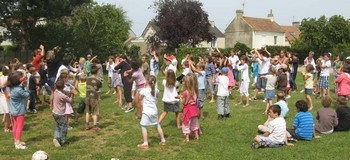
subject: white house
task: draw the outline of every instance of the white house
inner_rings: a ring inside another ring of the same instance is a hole
[[[212,41],[208,43],[209,42],[204,41],[197,45],[199,47],[210,48],[210,47],[214,48],[216,47],[221,48],[225,48],[225,35],[215,26],[215,22],[214,21],[210,21],[210,26],[209,31],[213,36]]]
[[[274,17],[271,10],[269,15],[268,13],[268,18],[256,18],[243,16],[243,10],[236,10],[236,16],[226,29],[225,32],[225,47],[230,48],[234,46],[238,42],[246,44],[249,48],[260,48],[269,45],[285,46],[285,32],[281,26],[274,21]]]

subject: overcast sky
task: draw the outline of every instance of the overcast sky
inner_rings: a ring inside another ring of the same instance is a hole
[[[345,17],[346,19],[350,18],[350,0],[199,0],[203,3],[204,9],[209,14],[209,20],[214,21],[217,27],[223,32],[235,16],[235,11],[238,9],[242,9],[244,4],[244,15],[251,17],[266,18],[271,8],[272,9],[276,22],[281,25],[290,25],[293,21],[293,16],[295,21],[300,21],[304,18],[318,18],[323,15],[329,17],[337,14]],[[148,22],[155,17],[154,9],[149,9],[149,7],[153,2],[153,0],[96,0],[99,4],[108,3],[122,7],[127,12],[127,16],[132,23],[132,29],[138,37],[142,33]]]

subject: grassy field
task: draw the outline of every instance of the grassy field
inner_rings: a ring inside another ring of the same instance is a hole
[[[11,159],[30,159],[32,154],[38,150],[44,150],[49,154],[50,160],[62,159],[66,160],[71,159],[109,159],[113,158],[124,159],[201,159],[205,160],[210,159],[349,159],[350,143],[350,132],[336,133],[329,135],[322,135],[321,139],[317,139],[310,141],[298,141],[294,147],[288,147],[260,149],[251,149],[251,144],[257,130],[257,126],[266,120],[266,116],[262,115],[266,104],[261,101],[253,101],[250,107],[234,106],[238,101],[239,92],[234,91],[234,99],[230,100],[232,118],[222,121],[216,120],[216,103],[210,104],[208,100],[205,103],[205,120],[199,122],[203,130],[199,141],[191,141],[188,143],[184,143],[184,137],[181,130],[177,129],[173,114],[169,114],[164,121],[162,125],[167,141],[167,146],[162,146],[158,145],[159,139],[155,128],[151,127],[148,129],[149,137],[150,149],[144,150],[137,148],[136,145],[142,142],[141,131],[139,121],[134,119],[136,112],[126,113],[113,103],[115,99],[113,94],[103,96],[100,111],[100,131],[96,133],[90,130],[85,132],[84,127],[84,120],[80,118],[80,124],[76,125],[70,124],[75,128],[68,132],[68,140],[72,144],[59,148],[55,148],[52,142],[54,129],[54,122],[49,108],[39,106],[39,113],[34,115],[26,115],[25,125],[22,140],[27,142],[28,146],[28,150],[15,150],[13,143],[13,138],[12,134],[5,134],[2,130],[0,133],[0,160]],[[304,99],[304,94],[297,92],[291,94],[292,98],[288,102],[290,110],[286,118],[287,123],[287,127],[291,127],[292,122],[296,112],[294,104],[298,99]],[[320,100],[313,98],[315,109],[311,112],[315,115],[320,106]],[[298,75],[297,83],[299,89],[302,88],[303,82],[300,75]],[[162,93],[158,101],[159,114],[163,109],[161,99]],[[105,85],[102,91],[106,92]],[[258,95],[262,100],[263,95]],[[332,94],[334,101],[335,95]],[[0,128],[4,127],[1,123]]]

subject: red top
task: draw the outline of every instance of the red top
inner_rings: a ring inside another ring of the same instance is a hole
[[[41,70],[40,69],[40,65],[39,64],[40,60],[44,57],[40,54],[38,55],[33,59],[32,63],[36,70],[37,71]]]

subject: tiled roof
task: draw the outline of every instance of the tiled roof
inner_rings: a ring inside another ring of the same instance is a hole
[[[298,38],[299,38],[299,37],[301,33],[299,29],[295,26],[281,26],[285,32],[286,40],[286,41],[291,42]]]
[[[252,27],[253,31],[273,32],[284,32],[284,31],[280,25],[279,25],[275,22],[273,22],[269,19],[259,18],[247,17],[243,16],[242,19],[245,21]]]
[[[225,35],[215,26],[210,26],[209,33],[211,33],[213,36],[218,37],[225,37]]]

